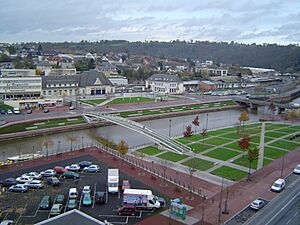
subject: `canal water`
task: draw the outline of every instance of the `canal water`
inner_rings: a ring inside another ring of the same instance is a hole
[[[72,149],[78,149],[84,146],[91,145],[95,136],[100,136],[113,141],[116,143],[123,139],[128,143],[129,147],[134,147],[152,143],[151,141],[142,135],[128,129],[115,125],[112,126],[102,127],[61,133],[45,135],[45,136],[26,138],[7,142],[0,142],[0,162],[5,158],[26,153],[38,152],[42,154],[46,153],[45,141],[48,143],[48,154],[55,154],[59,152],[71,151],[71,143],[72,145]],[[168,136],[170,132],[172,137],[181,135],[185,129],[186,126],[190,124],[197,115],[187,115],[189,116],[184,116],[160,119],[141,122],[142,124],[155,130],[158,132]],[[207,114],[198,114],[200,121],[200,125],[196,130],[203,130],[206,126],[210,129],[232,126],[237,123],[241,111],[237,110],[227,110],[223,111],[211,112]],[[249,123],[258,121],[259,117],[258,115],[250,114],[250,118]]]

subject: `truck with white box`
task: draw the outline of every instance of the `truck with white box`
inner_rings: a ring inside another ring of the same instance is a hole
[[[151,190],[133,189],[125,189],[123,195],[123,204],[133,204],[135,205],[137,209],[157,209],[161,207],[160,203],[157,199],[157,197],[153,195]]]
[[[108,192],[113,194],[114,193],[118,193],[119,183],[119,170],[117,169],[108,169]]]

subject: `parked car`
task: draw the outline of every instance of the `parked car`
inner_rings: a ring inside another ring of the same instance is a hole
[[[87,167],[84,167],[83,171],[86,172],[96,172],[94,173],[99,172],[100,172],[100,167],[97,165],[91,165]]]
[[[76,199],[70,199],[68,202],[67,206],[67,210],[71,210],[76,208],[77,206],[77,204]]]
[[[160,203],[160,207],[165,207],[166,205],[166,200],[164,198],[155,196],[155,200],[159,202]]]
[[[1,110],[0,113],[2,114],[6,114],[5,110]]]
[[[89,193],[85,193],[87,194],[84,194],[83,201],[83,205],[92,205],[92,201],[91,196]]]
[[[83,191],[82,189],[82,194],[90,194],[91,192],[91,187],[89,186],[84,186]]]
[[[66,171],[68,172],[64,172],[62,176],[62,177],[66,178],[75,179],[79,179],[79,174],[71,171]]]
[[[91,163],[93,162],[87,161],[83,161],[78,164],[81,168],[87,167],[93,164]]]
[[[21,175],[23,176],[27,176],[31,177],[36,180],[38,180],[42,178],[42,175],[39,173],[35,172],[31,172],[29,173]]]
[[[130,189],[131,185],[130,186],[129,180],[123,180],[122,185],[122,190],[124,191],[126,189]]]
[[[259,210],[264,207],[265,203],[264,201],[260,199],[258,199],[254,200],[250,205],[250,209],[251,208],[255,210]]]
[[[56,173],[53,169],[50,169],[46,170],[42,172],[41,171],[42,176],[47,177],[51,177],[56,175]]]
[[[136,212],[136,208],[134,204],[124,204],[123,206],[119,207],[117,211],[118,215],[127,216],[133,216],[135,215],[137,211]]]
[[[70,106],[69,109],[70,110],[74,110],[76,108],[74,106]]]
[[[72,198],[77,198],[78,195],[77,188],[70,188],[69,191],[69,196],[70,200]]]
[[[29,182],[33,180],[33,178],[26,175],[24,176],[18,177],[16,180],[20,183],[25,183]]]
[[[39,207],[41,209],[46,210],[44,209],[49,209],[50,207],[50,196],[44,196],[41,201]]]
[[[12,220],[4,220],[0,222],[0,225],[13,225],[14,223],[14,221]]]
[[[45,113],[49,113],[49,109],[44,109],[43,112]]]
[[[52,186],[59,186],[60,182],[58,178],[56,177],[51,177],[47,178],[47,183]]]
[[[65,169],[69,171],[75,171],[75,172],[79,171],[81,167],[77,164],[71,164],[73,165],[66,166]]]
[[[8,115],[12,115],[13,114],[12,110],[8,109],[7,112]]]
[[[50,216],[55,216],[61,214],[62,208],[62,204],[54,204],[51,209],[50,212]]]
[[[293,173],[296,174],[300,174],[300,164],[299,164],[294,168]]]
[[[32,114],[32,110],[30,109],[26,111],[26,114]]]
[[[17,184],[17,180],[14,178],[8,178],[3,181],[1,181],[2,186],[5,187],[9,187],[13,185]]]
[[[26,186],[29,188],[33,188],[40,189],[44,187],[44,183],[40,180],[32,180],[32,181],[25,183],[25,187]]]
[[[65,196],[63,194],[59,194],[59,196],[58,194],[55,200],[55,203],[62,204],[64,204],[65,200]]]
[[[12,192],[21,192],[23,193],[28,191],[28,187],[25,186],[25,184],[18,184],[14,185],[10,187],[9,188],[8,190]]]
[[[280,192],[285,186],[285,180],[281,178],[279,179],[277,179],[273,184],[271,188],[272,191],[276,192]]]
[[[69,171],[63,167],[59,166],[55,166],[53,170],[58,174],[64,174],[62,173]]]
[[[103,204],[106,203],[106,193],[104,192],[96,192],[95,195],[95,203]]]

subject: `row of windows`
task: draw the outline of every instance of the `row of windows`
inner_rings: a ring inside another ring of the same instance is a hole
[[[17,89],[41,89],[41,85],[11,85],[13,86],[2,87],[4,86],[0,87],[0,89],[4,90]]]
[[[26,80],[1,80],[0,83],[6,84],[10,83],[14,84],[15,83],[41,83],[41,79],[34,79],[30,80],[24,79]]]
[[[57,84],[45,85],[48,87],[65,87],[74,86],[78,86],[77,82],[76,84],[72,83],[74,84]]]

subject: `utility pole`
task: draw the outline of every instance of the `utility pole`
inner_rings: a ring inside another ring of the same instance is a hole
[[[223,188],[224,178],[222,178],[222,184],[220,196],[219,209],[218,220],[219,224],[221,220],[222,204],[222,200]]]
[[[223,213],[224,214],[228,214],[229,213],[228,210],[228,196],[229,192],[228,187],[228,182],[227,180],[226,187],[226,192],[225,207]]]
[[[281,173],[281,179],[283,176],[284,165],[285,155],[283,155],[282,160]]]
[[[169,122],[169,137],[171,137],[171,125],[172,119],[170,119]]]
[[[208,126],[208,112],[206,115],[206,128],[205,128],[207,132]]]

